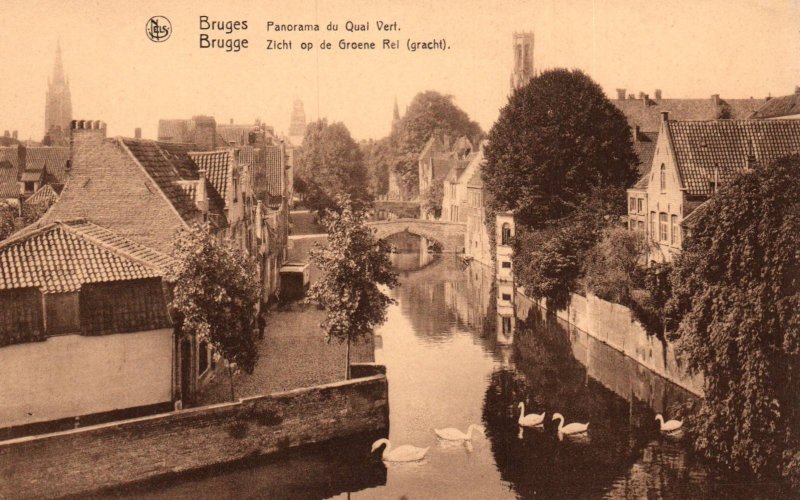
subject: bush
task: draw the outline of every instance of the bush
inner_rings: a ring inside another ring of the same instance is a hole
[[[641,232],[635,232],[619,227],[609,227],[602,232],[599,242],[588,252],[587,257],[583,264],[584,272],[584,282],[588,291],[603,299],[621,304],[629,304],[632,300],[633,291],[636,286],[636,280],[638,272],[649,247],[646,237]]]

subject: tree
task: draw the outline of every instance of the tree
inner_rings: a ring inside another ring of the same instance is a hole
[[[257,305],[259,301],[259,284],[257,278],[257,266],[253,261],[228,242],[220,243],[210,231],[208,225],[196,225],[178,233],[174,246],[173,255],[177,263],[170,271],[168,280],[174,284],[172,307],[179,313],[182,322],[181,329],[184,336],[194,335],[200,341],[205,340],[216,354],[227,362],[231,391],[231,400],[235,397],[233,378],[234,371],[240,370],[252,375],[258,359],[257,340]]]
[[[17,209],[4,201],[0,201],[0,240],[4,240],[16,231],[16,220],[18,213]]]
[[[442,208],[444,191],[443,180],[434,180],[430,188],[422,193],[420,193],[421,205],[420,207],[423,213],[438,219],[442,212]]]
[[[605,96],[599,86],[580,70],[553,69],[543,72],[511,96],[489,134],[489,143],[485,150],[486,163],[482,171],[485,185],[490,195],[490,213],[514,209],[518,224],[531,228],[540,228],[573,212],[584,202],[595,186],[628,187],[637,178],[636,159],[627,122],[624,116]]]
[[[432,135],[442,136],[447,135],[453,139],[464,135],[476,145],[484,134],[479,125],[470,119],[467,114],[453,103],[453,96],[440,94],[434,91],[425,91],[417,94],[409,105],[407,111],[394,128],[390,137],[395,150],[394,161],[391,166],[407,193],[418,193],[418,157],[423,148]]]
[[[20,210],[4,201],[0,201],[0,240],[6,239],[14,233],[31,224],[39,220],[46,211],[49,205],[42,203],[22,203]]]
[[[668,306],[681,320],[671,338],[675,339],[691,370],[702,372],[705,377],[704,396],[696,412],[687,417],[690,432],[695,448],[707,456],[738,470],[751,471],[759,475],[783,474],[800,488],[800,360],[800,261],[797,248],[800,231],[800,155],[743,173],[718,192],[699,215],[671,272],[672,294]]]
[[[632,300],[633,291],[636,286],[636,277],[649,248],[647,238],[640,232],[634,232],[618,226],[612,226],[603,230],[599,241],[589,252],[583,264],[584,268],[584,280],[587,289],[600,298],[622,304],[629,304]]]
[[[390,138],[386,137],[377,141],[371,141],[361,144],[362,153],[365,159],[365,164],[370,176],[370,183],[372,192],[376,195],[382,195],[388,193],[389,181],[389,172],[394,162],[394,151],[391,145]]]
[[[297,168],[297,176],[305,181],[306,189],[305,198],[306,204],[310,209],[322,213],[325,209],[337,209],[335,200],[338,195],[347,194],[356,205],[363,206],[371,201],[369,190],[369,176],[363,160],[363,155],[358,145],[352,138],[349,131],[343,123],[337,122],[330,124],[324,119],[312,123],[307,126],[302,148],[298,157]]]
[[[310,252],[310,259],[323,273],[311,287],[306,300],[323,307],[327,312],[326,318],[320,325],[326,335],[326,340],[336,339],[347,344],[345,377],[350,379],[350,343],[371,334],[373,329],[385,321],[388,306],[395,301],[382,292],[379,286],[393,287],[397,285],[397,275],[391,270],[389,258],[389,245],[382,239],[375,239],[373,230],[364,224],[364,212],[353,205],[350,199],[345,196],[336,200],[341,212],[329,212],[324,220],[329,235],[325,246],[316,245]]]

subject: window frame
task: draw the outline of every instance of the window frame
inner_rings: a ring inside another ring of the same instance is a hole
[[[660,212],[658,219],[659,237],[658,241],[660,242],[669,243],[669,221],[668,214],[664,212]]]

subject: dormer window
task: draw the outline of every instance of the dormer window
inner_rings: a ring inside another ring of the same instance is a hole
[[[665,192],[666,190],[666,171],[665,166],[666,165],[662,164],[660,170],[660,188],[661,192]]]

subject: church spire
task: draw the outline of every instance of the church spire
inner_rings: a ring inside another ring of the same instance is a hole
[[[393,120],[396,121],[400,119],[399,108],[398,103],[396,95],[394,101],[393,116]]]
[[[51,84],[58,84],[65,83],[65,78],[60,45],[60,38],[57,42],[56,55],[54,66],[52,79]]]

